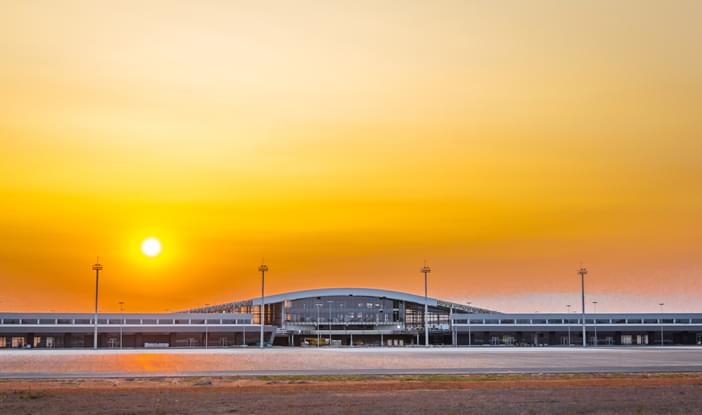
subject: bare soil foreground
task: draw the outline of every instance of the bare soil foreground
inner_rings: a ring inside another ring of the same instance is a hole
[[[702,374],[619,374],[428,375],[416,376],[310,376],[246,377],[80,379],[48,380],[0,380],[0,413],[23,414],[281,414],[291,415],[338,414],[448,414],[471,413],[492,414],[569,413],[623,414],[702,413]]]

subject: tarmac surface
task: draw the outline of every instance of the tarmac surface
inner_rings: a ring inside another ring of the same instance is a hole
[[[303,375],[384,375],[451,374],[528,373],[649,373],[702,372],[702,347],[687,347],[630,347],[564,348],[558,347],[536,348],[344,348],[271,348],[262,350],[255,348],[228,349],[100,350],[82,349],[46,350],[0,350],[0,379],[128,378],[157,377]]]

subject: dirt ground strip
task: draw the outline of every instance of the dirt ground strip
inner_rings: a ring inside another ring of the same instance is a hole
[[[0,380],[0,413],[25,414],[66,414],[70,413],[101,414],[262,414],[283,413],[289,415],[303,414],[307,415],[336,413],[349,414],[451,414],[468,413],[505,414],[552,413],[651,414],[669,413],[702,414],[702,374],[584,374],[562,375],[541,374],[527,375],[475,375],[459,376],[437,375],[418,376],[270,377],[246,378],[193,378],[54,380]]]

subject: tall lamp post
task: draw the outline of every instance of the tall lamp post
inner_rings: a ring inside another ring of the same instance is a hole
[[[568,328],[568,346],[571,346],[571,335],[570,316],[570,312],[571,306],[569,303],[567,306],[566,304],[568,316],[567,322]]]
[[[204,306],[205,312],[206,312],[204,321],[205,325],[205,337],[204,344],[206,350],[208,347],[208,313],[207,309],[209,308],[210,304],[205,304]]]
[[[317,310],[317,347],[318,349],[321,341],[320,328],[320,308],[324,305],[320,303],[316,303],[315,306]]]
[[[92,267],[95,272],[95,303],[94,326],[94,341],[93,348],[96,349],[98,348],[98,314],[99,310],[98,305],[99,305],[98,301],[99,289],[99,274],[103,267],[99,262],[99,257],[96,262]]]
[[[456,342],[455,341],[455,336],[453,320],[453,307],[451,304],[449,312],[449,324],[451,335],[451,345],[455,347]]]
[[[424,274],[425,301],[424,302],[424,317],[425,339],[425,347],[429,347],[429,338],[428,315],[428,275],[431,271],[431,269],[428,265],[427,267],[426,262],[420,271]]]
[[[123,347],[123,327],[125,322],[124,315],[124,301],[120,301],[119,303],[121,316],[120,333],[120,349],[124,348]]]
[[[581,279],[581,300],[582,310],[581,314],[582,318],[582,346],[586,348],[586,332],[585,309],[585,300],[584,283],[584,279],[588,272],[584,266],[578,270],[578,274],[580,275]]]
[[[593,320],[594,324],[594,346],[598,346],[597,327],[597,317],[596,315],[597,311],[597,307],[598,301],[592,301],[593,306],[594,310],[594,316]]]
[[[472,346],[471,331],[471,317],[469,314],[468,319],[468,345],[469,347]],[[471,305],[473,303],[469,301],[467,304],[470,308],[471,315],[473,313],[473,309]]]
[[[660,329],[660,337],[661,347],[665,346],[664,345],[664,341],[663,328],[662,316],[664,303],[659,303],[661,316],[660,314],[659,320],[660,324],[659,323]]]
[[[335,302],[332,300],[327,300],[327,302],[329,306],[329,344],[331,347],[332,341],[332,304]]]
[[[265,313],[265,307],[264,303],[265,297],[264,291],[265,281],[265,274],[268,270],[268,266],[262,261],[262,264],[258,267],[258,271],[261,272],[261,294],[260,317],[260,348],[264,348],[264,335]]]
[[[380,332],[380,347],[384,347],[384,339],[383,335],[382,324],[380,316],[383,315],[383,321],[384,319],[384,310],[382,307],[379,311],[379,314],[376,315],[376,328],[378,328]]]

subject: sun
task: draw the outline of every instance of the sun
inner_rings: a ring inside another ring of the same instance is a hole
[[[160,254],[162,248],[159,240],[153,237],[149,237],[142,242],[141,247],[143,254],[150,257],[154,257]]]

